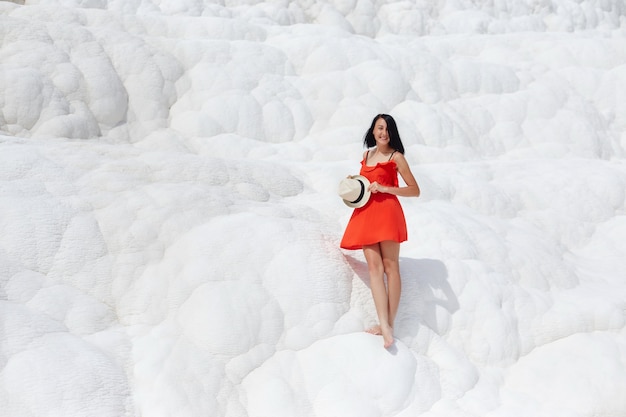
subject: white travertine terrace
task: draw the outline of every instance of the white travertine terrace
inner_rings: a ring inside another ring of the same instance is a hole
[[[27,0],[23,2],[0,1],[0,417],[86,416],[363,417],[613,417],[626,415],[626,9],[622,0],[385,1],[381,0],[218,1],[186,0]],[[410,240],[402,245],[403,292],[392,351],[383,350],[381,338],[362,332],[375,321],[363,255],[339,250],[338,243],[350,213],[335,193],[339,179],[358,171],[364,133],[375,114],[385,112],[396,118],[422,197],[403,200]]]

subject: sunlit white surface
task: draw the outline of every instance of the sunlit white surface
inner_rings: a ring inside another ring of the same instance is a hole
[[[0,416],[228,416],[577,417],[626,415],[626,45],[626,8],[621,0],[504,0],[497,2],[308,1],[232,2],[121,0],[0,1]],[[403,291],[392,350],[383,350],[381,338],[362,332],[375,321],[363,255],[337,248],[350,212],[336,195],[338,180],[359,170],[362,137],[373,116],[384,111],[396,118],[422,197],[402,200],[410,233],[401,253]]]

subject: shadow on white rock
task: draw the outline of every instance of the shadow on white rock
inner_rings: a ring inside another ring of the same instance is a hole
[[[402,291],[400,304],[395,324],[395,336],[406,342],[417,335],[420,325],[425,326],[435,333],[441,336],[449,330],[452,315],[459,310],[459,301],[448,280],[448,273],[446,265],[441,260],[433,259],[418,259],[407,257],[400,257],[400,269],[402,280]],[[363,284],[359,286],[355,285],[353,299],[358,308],[365,310],[372,320],[376,320],[374,306],[371,300],[369,275],[366,261],[348,254],[345,259]]]

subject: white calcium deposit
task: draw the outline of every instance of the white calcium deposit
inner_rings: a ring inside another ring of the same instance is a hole
[[[626,8],[624,0],[464,0],[402,1],[380,0],[217,1],[199,0],[0,0],[0,413],[1,417],[620,417],[626,414]],[[419,199],[402,198],[410,239],[401,245],[402,296],[391,350],[384,350],[382,338],[362,332],[376,320],[363,253],[338,248],[350,211],[336,194],[339,180],[359,171],[363,135],[377,113],[389,113],[397,120],[409,163],[423,193]]]

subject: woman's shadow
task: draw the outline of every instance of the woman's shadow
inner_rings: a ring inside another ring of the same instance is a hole
[[[434,259],[417,259],[400,257],[400,269],[402,280],[402,290],[400,304],[394,326],[394,333],[403,339],[408,338],[412,339],[417,335],[420,325],[426,326],[438,335],[445,335],[451,326],[451,317],[459,308],[459,302],[448,281],[448,274],[446,266],[442,261]],[[369,289],[370,282],[366,263],[351,256],[347,256],[348,262],[357,275]]]

